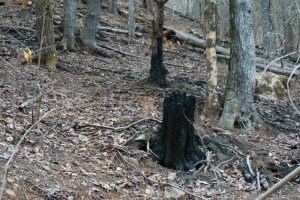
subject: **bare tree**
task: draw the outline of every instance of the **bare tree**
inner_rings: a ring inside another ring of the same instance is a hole
[[[217,25],[216,21],[217,9],[217,4],[216,0],[205,0],[204,16],[205,22],[205,29],[206,51],[206,94],[205,101],[204,116],[211,117],[218,117],[220,106],[218,102],[217,87],[217,65],[216,42],[216,31]]]
[[[83,48],[87,51],[91,53],[95,53],[100,55],[103,56],[110,57],[112,56],[108,54],[101,48],[96,44],[96,33],[101,11],[101,7],[102,1],[100,0],[87,0],[87,12],[84,21],[84,25],[82,29],[81,30],[81,36]]]
[[[64,29],[64,36],[62,42],[64,49],[73,50],[75,50],[75,39],[74,39],[76,19],[76,0],[64,0],[64,25],[63,23]]]
[[[253,28],[252,11],[252,0],[231,0],[230,3],[231,45],[230,60],[225,99],[225,103],[220,121],[220,125],[226,128],[234,128],[234,123],[239,116],[243,122],[247,122],[253,110],[253,99],[255,84],[255,78],[256,74],[255,67],[255,52]],[[250,126],[249,123],[244,125]]]
[[[37,26],[38,38],[40,49],[40,59],[41,63],[46,65],[49,69],[53,69],[57,63],[57,54],[55,44],[54,34],[53,19],[53,14],[54,16],[52,1],[50,0],[38,0],[40,1],[36,1],[36,7],[35,5],[36,15],[36,22]]]
[[[169,0],[156,0],[157,9],[156,10],[156,14],[153,21],[152,22],[152,41],[151,48],[152,54],[151,58],[150,79],[151,81],[160,86],[165,86],[166,82],[166,79],[167,71],[164,66],[163,61],[163,35],[164,13],[164,7],[165,3]]]

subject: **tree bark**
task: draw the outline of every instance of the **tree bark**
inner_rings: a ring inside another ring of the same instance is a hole
[[[235,120],[239,117],[244,120],[249,118],[253,110],[253,98],[255,86],[255,79],[256,75],[255,66],[255,52],[253,28],[252,15],[252,0],[231,0],[230,5],[231,41],[231,46],[229,70],[228,75],[226,89],[225,102],[221,118],[220,119],[220,125],[229,129],[233,128]],[[249,122],[246,126],[250,126]]]
[[[220,40],[224,38],[225,36],[229,36],[228,34],[230,30],[229,29],[230,24],[229,21],[229,17],[230,19],[229,13],[228,0],[223,0],[217,8],[218,15],[217,18],[217,39]]]
[[[289,10],[291,2],[286,0],[282,3],[283,15],[283,25],[285,44],[284,43],[285,48],[285,52],[288,53],[293,52],[295,48],[295,40],[296,42],[295,36],[293,30],[293,26],[291,20],[291,19],[289,16]]]
[[[75,38],[74,38],[76,22],[76,0],[64,0],[64,34],[62,42],[64,49],[67,49],[72,51],[75,50]]]
[[[154,149],[155,154],[159,157],[159,161],[163,166],[177,170],[187,170],[194,169],[197,162],[201,160],[205,157],[196,144],[194,132],[195,131],[193,123],[194,123],[195,101],[195,96],[187,95],[183,92],[171,92],[166,95],[164,100],[163,117],[161,132],[159,135],[158,140],[153,149]]]
[[[154,13],[154,4],[153,0],[146,0],[147,9],[147,13],[148,12],[152,14]]]
[[[216,22],[217,6],[216,0],[205,0],[205,7],[204,11],[205,25],[206,48],[206,94],[205,99],[204,116],[209,117],[218,117],[219,113],[220,106],[218,101],[217,88],[217,65],[216,42],[216,30],[217,26]]]
[[[111,57],[113,56],[107,53],[101,48],[97,46],[96,41],[96,35],[98,22],[100,17],[102,0],[87,0],[87,13],[84,20],[84,25],[81,31],[81,37],[83,49],[91,53],[93,53],[106,57]]]
[[[81,37],[84,44],[85,45],[90,46],[90,45],[94,46],[96,44],[95,40],[98,22],[100,17],[101,10],[100,8],[101,2],[98,0],[87,0],[87,12],[84,21],[84,25],[81,31]]]
[[[206,45],[205,40],[198,38],[190,34],[185,33],[181,31],[176,30],[168,27],[163,27],[166,29],[163,35],[170,39],[174,39],[175,38],[181,41],[185,41],[183,42],[186,43],[192,46],[201,48],[205,49],[206,47]],[[230,55],[230,49],[219,46],[216,46],[216,50],[218,54],[219,53],[225,55]]]
[[[40,1],[36,1],[36,22],[37,26],[38,38],[40,49],[40,59],[41,63],[46,65],[49,69],[53,69],[57,63],[58,59],[57,58],[57,54],[55,44],[54,36],[53,17],[53,8],[52,1],[50,0],[38,0]]]
[[[128,32],[129,40],[132,39],[133,35],[134,37],[135,27],[135,20],[134,16],[135,10],[134,0],[129,0],[128,3],[129,10],[128,25],[129,30]]]
[[[117,9],[116,0],[110,0],[109,9],[110,12],[114,14],[118,13],[117,12]]]
[[[166,79],[167,71],[164,66],[163,61],[163,34],[164,12],[164,5],[166,2],[166,0],[158,0],[156,4],[157,4],[157,11],[155,18],[152,22],[152,41],[151,48],[152,54],[151,58],[150,79],[151,81],[161,87],[165,86],[166,84]]]

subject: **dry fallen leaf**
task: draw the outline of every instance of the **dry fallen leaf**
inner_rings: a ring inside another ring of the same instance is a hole
[[[14,140],[12,136],[10,136],[6,138],[7,142],[8,142],[12,143]]]
[[[22,48],[23,56],[26,61],[30,63],[32,62],[32,51],[28,48]]]
[[[14,199],[16,196],[15,192],[13,190],[9,189],[8,188],[5,192],[9,197],[10,198]]]
[[[46,165],[42,166],[43,169],[47,171],[50,171],[51,170],[49,166],[44,166]]]

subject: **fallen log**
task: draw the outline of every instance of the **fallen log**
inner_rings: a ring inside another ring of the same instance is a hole
[[[164,36],[168,39],[175,39],[175,38],[184,43],[186,43],[192,46],[196,47],[205,48],[205,40],[198,38],[194,36],[168,27],[164,27],[165,31],[164,32]],[[230,56],[230,49],[219,46],[216,46],[216,49],[217,53]]]
[[[271,66],[267,68],[267,72],[268,71],[278,74],[283,75],[290,76],[293,70],[292,69],[294,68],[288,67],[290,68],[285,67],[283,68],[280,66],[276,64],[272,64]],[[265,64],[260,63],[263,62],[263,59],[259,58],[257,58],[256,63],[256,68],[260,70],[266,70],[264,69],[268,66]],[[231,56],[219,54],[217,56],[217,59],[222,59],[229,60]],[[199,52],[203,52],[204,54],[205,50],[203,49],[198,49]],[[295,72],[295,75],[298,76],[299,74],[299,72]]]
[[[135,15],[135,19],[138,21],[145,23],[147,23],[151,21],[151,19],[148,19],[144,17],[145,18]],[[118,8],[118,14],[122,16],[123,17],[128,18],[129,14],[128,12],[120,8]]]

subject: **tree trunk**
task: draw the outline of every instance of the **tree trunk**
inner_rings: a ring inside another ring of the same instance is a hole
[[[50,69],[53,69],[57,63],[57,54],[55,44],[54,36],[53,17],[53,8],[52,1],[50,0],[38,0],[40,1],[36,1],[36,22],[37,26],[38,38],[40,49],[40,61],[44,64]]]
[[[270,28],[270,1],[268,0],[262,0],[260,1],[261,5],[261,11],[263,35],[263,45],[265,52],[265,56],[269,57],[272,49],[272,40]]]
[[[87,0],[87,12],[84,21],[84,25],[81,31],[81,37],[84,45],[91,46],[95,46],[96,44],[95,40],[98,22],[99,21],[101,9],[100,8],[101,2],[98,0]]]
[[[153,0],[146,0],[147,12],[151,13],[152,15],[154,12],[154,4]]]
[[[197,162],[201,160],[205,157],[198,147],[195,141],[195,137],[194,132],[195,131],[193,123],[194,123],[195,101],[195,96],[187,95],[183,92],[171,92],[166,95],[164,100],[163,117],[161,132],[158,137],[158,140],[154,147],[154,151],[156,155],[160,158],[159,161],[163,166],[177,170],[187,170],[194,169]]]
[[[110,0],[109,9],[110,12],[114,14],[118,13],[117,12],[117,9],[116,0]]]
[[[128,2],[129,6],[128,4],[129,10],[128,25],[129,30],[128,32],[129,40],[131,40],[134,35],[135,29],[135,20],[134,16],[135,10],[134,0],[129,0]]]
[[[283,15],[283,25],[285,44],[284,43],[285,48],[285,52],[288,53],[293,52],[295,48],[295,41],[296,41],[291,20],[291,19],[289,16],[290,8],[290,4],[293,3],[289,1],[285,1],[282,3]]]
[[[252,0],[231,0],[230,5],[231,41],[231,48],[229,70],[228,74],[224,108],[222,114],[219,124],[225,128],[233,128],[235,120],[239,117],[242,119],[247,119],[249,118],[253,108],[253,97],[254,93],[256,72],[255,69],[255,52],[253,28],[252,13]],[[250,126],[250,124],[246,124],[246,126]]]
[[[166,84],[166,77],[167,71],[164,66],[163,61],[163,34],[164,12],[164,5],[166,1],[164,0],[158,0],[157,3],[157,11],[155,18],[152,22],[152,41],[151,48],[152,54],[151,58],[150,79],[151,81],[161,87],[165,86]]]
[[[222,40],[223,38],[227,36],[229,37],[229,17],[230,17],[229,14],[228,0],[224,0],[219,6],[218,4],[217,10],[218,14],[217,19],[217,38],[218,40]]]
[[[206,94],[205,101],[204,116],[209,117],[218,117],[219,113],[220,106],[218,102],[217,87],[217,68],[216,61],[217,63],[216,44],[216,23],[217,5],[216,0],[205,0],[205,7],[204,11],[205,25],[206,47]]]
[[[74,37],[76,21],[76,0],[64,0],[64,34],[62,42],[64,49],[67,49],[72,51],[75,50],[75,41]]]
[[[81,31],[81,37],[83,49],[91,53],[94,53],[103,56],[108,57],[112,57],[112,55],[107,53],[101,48],[97,46],[96,41],[96,35],[98,22],[100,17],[102,0],[87,0],[87,13],[84,20],[84,25]]]

